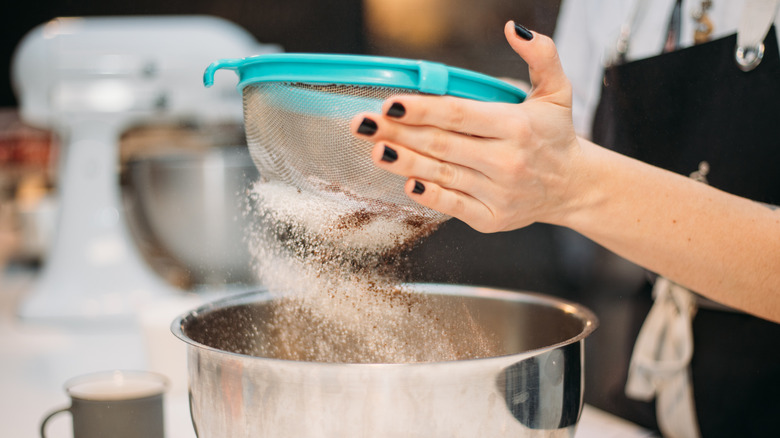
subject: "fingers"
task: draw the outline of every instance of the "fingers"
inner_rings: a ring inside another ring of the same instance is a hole
[[[563,101],[557,103],[566,104],[565,99],[571,100],[570,84],[564,73],[555,45],[551,38],[526,29],[521,26],[517,27],[513,21],[508,21],[504,29],[506,39],[515,52],[522,57],[529,67],[529,73],[532,86],[532,97],[547,96],[560,96]]]
[[[351,130],[355,135],[365,138],[378,144],[403,145],[405,152],[400,155],[412,159],[426,159],[425,166],[417,166],[416,170],[431,170],[433,161],[439,164],[438,173],[447,174],[440,169],[445,166],[442,161],[481,172],[487,171],[492,163],[493,156],[485,152],[494,151],[492,139],[467,135],[433,126],[417,126],[404,124],[395,118],[365,113],[356,116],[351,123]],[[393,172],[410,176],[424,176],[429,179],[437,173],[403,173],[404,168],[395,165]],[[394,103],[402,101],[408,103],[407,96],[393,98]],[[447,180],[434,178],[438,183],[447,184]],[[375,152],[375,158],[381,157],[381,152]]]
[[[406,184],[404,189],[407,195],[422,205],[450,216],[459,218],[476,230],[482,232],[493,232],[498,231],[495,226],[494,215],[488,206],[477,199],[462,192],[446,189],[432,182],[415,179],[409,179]]]
[[[388,117],[402,124],[418,126],[433,126],[448,131],[480,137],[496,137],[505,134],[502,129],[496,130],[495,122],[506,116],[507,110],[514,105],[479,101],[449,96],[400,95],[387,100],[382,107],[382,113]]]
[[[372,159],[377,166],[393,173],[408,177],[404,190],[406,194],[420,204],[451,216],[471,221],[470,225],[479,231],[481,226],[484,231],[495,231],[489,228],[490,220],[485,219],[493,217],[492,211],[473,193],[485,192],[479,188],[484,178],[475,170],[436,159],[396,143],[391,143],[385,140],[378,140],[373,147],[371,155]],[[358,136],[376,139],[386,136],[392,125],[387,120],[376,115],[359,115],[353,119],[350,130]]]
[[[447,161],[438,160],[418,153],[400,145],[382,141],[373,146],[371,157],[375,164],[379,167],[393,173],[411,178],[420,178],[450,189],[461,191],[480,192],[482,185],[479,181],[484,177],[477,171],[468,167],[457,165]]]

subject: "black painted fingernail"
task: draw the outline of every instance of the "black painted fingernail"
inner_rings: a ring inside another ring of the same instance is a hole
[[[525,39],[525,40],[529,41],[533,39],[533,35],[527,28],[522,25],[515,23],[514,25],[516,34],[521,38]]]
[[[401,103],[395,102],[394,102],[388,110],[386,114],[390,117],[399,118],[405,115],[405,108]]]
[[[414,187],[412,192],[415,194],[419,194],[417,195],[424,193],[425,189],[425,185],[418,181],[415,181]]]
[[[378,129],[376,122],[368,118],[364,118],[357,130],[357,133],[370,136],[376,133]]]
[[[385,145],[383,155],[381,160],[390,163],[395,162],[398,158],[398,156],[397,151]]]

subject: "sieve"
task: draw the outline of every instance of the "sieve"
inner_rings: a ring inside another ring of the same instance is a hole
[[[263,179],[289,184],[299,190],[336,200],[354,210],[395,218],[418,224],[443,222],[448,216],[414,202],[402,191],[407,178],[377,168],[369,158],[373,142],[352,135],[349,128],[350,120],[360,112],[379,112],[384,99],[401,94],[447,95],[482,101],[521,103],[526,95],[522,90],[491,76],[434,62],[386,57],[355,55],[283,53],[215,61],[204,72],[204,82],[207,87],[213,85],[215,73],[221,69],[234,70],[239,78],[237,87],[243,96],[244,126],[250,154]]]

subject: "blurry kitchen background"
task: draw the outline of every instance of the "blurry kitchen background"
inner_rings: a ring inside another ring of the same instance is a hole
[[[36,26],[56,17],[203,14],[224,18],[244,28],[262,44],[277,44],[286,52],[326,52],[382,55],[433,60],[502,77],[527,79],[526,66],[506,44],[502,31],[503,22],[514,19],[539,32],[552,34],[560,2],[517,0],[348,0],[326,1],[303,0],[215,1],[168,1],[100,2],[92,0],[45,1],[29,4],[14,2],[1,14],[3,37],[0,41],[0,142],[0,200],[22,197],[24,219],[46,221],[53,205],[37,206],[42,194],[55,190],[57,183],[57,139],[48,132],[31,128],[20,123],[14,110],[18,102],[11,85],[10,70],[11,60],[23,36]],[[463,246],[445,246],[447,265],[453,268],[447,280],[539,289],[555,289],[557,281],[544,274],[553,266],[547,262],[547,245],[534,240],[512,245],[509,236],[502,235],[487,238],[485,250],[477,254]],[[161,144],[175,143],[195,148],[203,146],[199,133],[162,126],[147,127],[126,133],[122,143],[123,165],[145,151],[161,149]],[[47,231],[23,226],[27,239],[17,243],[17,253],[1,256],[36,262],[46,242]],[[150,256],[158,256],[156,265],[163,265],[171,281],[187,283],[188,272],[177,272],[176,263],[166,263],[166,254],[154,254]],[[504,269],[505,263],[492,263],[492,258],[510,250],[512,263],[521,269]],[[424,266],[419,274],[438,280],[434,266]],[[3,229],[8,229],[11,212],[3,208]],[[3,253],[10,253],[11,239],[6,231]],[[460,237],[451,243],[464,246],[471,237]],[[223,132],[216,141],[231,142],[230,135]],[[130,177],[127,166],[123,166],[123,183]],[[471,234],[466,228],[447,226],[461,233]],[[459,259],[458,252],[467,255],[463,263],[451,264]]]
[[[523,68],[504,41],[501,31],[505,20],[515,19],[534,29],[548,34],[553,31],[560,1],[553,0],[394,0],[284,0],[188,0],[108,2],[93,0],[43,0],[34,3],[12,2],[5,6],[1,19],[0,59],[3,64],[0,74],[0,107],[13,106],[16,101],[9,83],[8,63],[16,46],[23,36],[35,26],[56,17],[82,16],[207,14],[227,19],[246,29],[261,42],[281,44],[287,52],[328,52],[388,55],[430,59],[498,75],[526,76]]]
[[[9,75],[10,61],[21,38],[34,27],[55,17],[84,16],[205,14],[224,18],[243,27],[262,44],[277,44],[286,52],[325,52],[384,55],[437,61],[502,77],[527,80],[527,67],[505,42],[502,30],[506,20],[512,19],[544,34],[553,34],[560,1],[550,0],[281,0],[139,0],[120,2],[89,0],[42,0],[30,3],[15,1],[5,6],[0,18],[0,169],[0,264],[34,270],[46,257],[50,219],[56,206],[58,140],[50,132],[26,126],[19,121]],[[628,357],[638,327],[611,331],[612,326],[625,327],[625,321],[642,321],[643,317],[632,317],[630,312],[646,312],[650,302],[646,294],[629,295],[644,278],[645,272],[610,255],[571,232],[539,224],[518,231],[488,235],[478,233],[454,219],[412,251],[408,259],[410,280],[489,285],[558,295],[589,305],[603,321],[601,327],[589,342],[585,401],[600,406],[609,392],[621,392],[626,377],[610,371],[609,357]],[[133,179],[127,163],[165,144],[180,148],[207,149],[213,144],[242,143],[241,133],[216,128],[203,133],[198,126],[175,127],[149,126],[125,134],[122,143],[122,183],[125,188]],[[160,246],[160,236],[142,235],[149,213],[130,216],[139,248],[158,274],[177,286],[190,289],[200,283],[252,281],[230,272],[211,272],[204,276],[191,270],[174,249]],[[589,292],[596,288],[608,291],[597,299]],[[241,169],[240,176],[251,175],[251,169]],[[233,188],[228,197],[240,192]]]

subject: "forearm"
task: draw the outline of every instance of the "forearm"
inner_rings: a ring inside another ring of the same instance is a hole
[[[573,229],[618,254],[712,299],[767,319],[780,322],[780,213],[752,201],[725,193],[685,177],[652,167],[581,140],[582,154],[576,171],[579,176],[572,182],[573,208],[560,218],[559,224]]]

